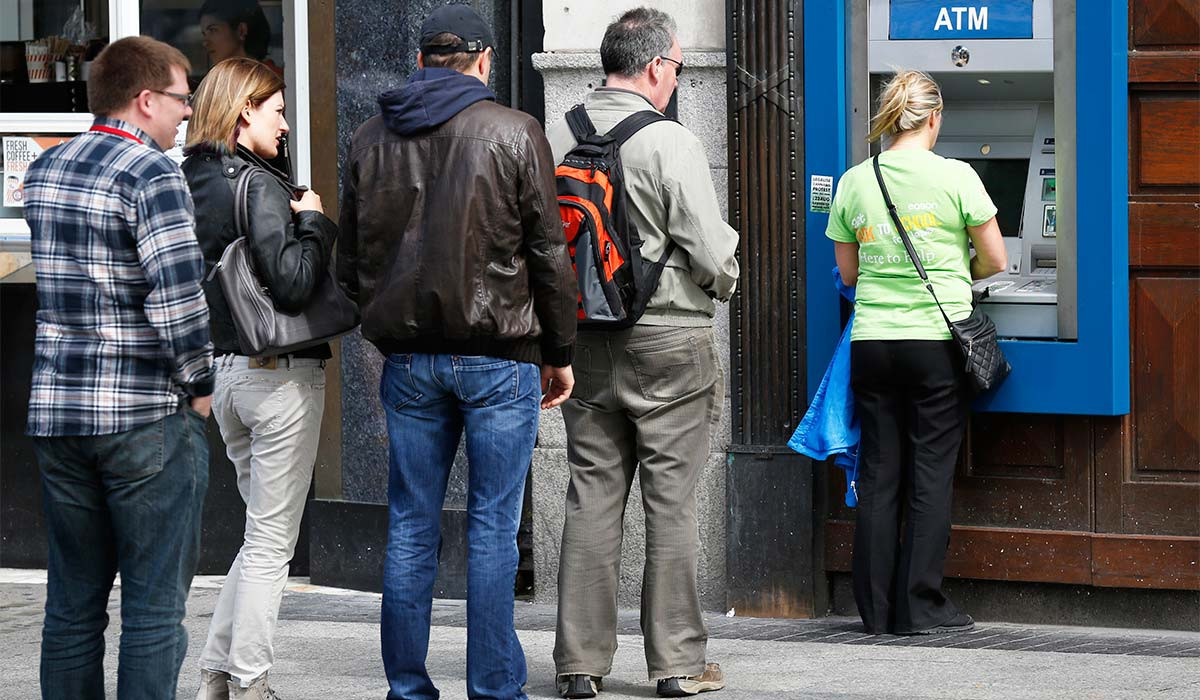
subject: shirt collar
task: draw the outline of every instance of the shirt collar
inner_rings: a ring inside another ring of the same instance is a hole
[[[97,116],[92,126],[102,126],[123,131],[139,139],[143,144],[160,151],[162,150],[153,138],[146,132],[126,121],[109,117],[101,116]]]
[[[640,93],[628,89],[604,86],[597,88],[588,97],[588,106],[599,109],[625,109],[641,111],[647,108],[657,111],[650,99]]]

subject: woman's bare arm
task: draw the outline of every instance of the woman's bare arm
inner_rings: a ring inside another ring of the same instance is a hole
[[[996,218],[992,216],[990,220],[979,226],[967,226],[969,235],[976,251],[976,256],[970,261],[970,272],[973,280],[984,279],[1005,270],[1007,266],[1007,253]]]
[[[851,287],[856,285],[859,269],[859,260],[858,256],[859,248],[859,243],[835,242],[835,259],[844,284]]]

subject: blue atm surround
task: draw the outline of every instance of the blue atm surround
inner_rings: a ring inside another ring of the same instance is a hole
[[[1130,411],[1130,341],[1128,275],[1127,66],[1128,0],[1090,0],[1077,14],[1077,182],[1078,340],[1069,342],[1001,341],[1014,372],[996,392],[978,399],[975,410],[1075,415],[1124,415]],[[839,177],[848,166],[847,81],[848,40],[845,6],[841,1],[804,3],[804,47],[805,185],[814,174]],[[807,372],[809,400],[818,385],[840,335],[840,302],[829,273],[835,265],[832,242],[824,236],[828,215],[811,212],[811,202],[806,205],[806,256]]]

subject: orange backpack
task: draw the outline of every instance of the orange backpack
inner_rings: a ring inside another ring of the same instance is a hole
[[[629,216],[620,157],[620,146],[643,127],[669,118],[655,111],[647,110],[629,115],[604,135],[598,135],[582,104],[566,113],[567,122],[577,143],[556,169],[558,204],[571,260],[577,276],[579,291],[578,323],[581,328],[611,330],[632,327],[642,315],[657,286],[664,265],[677,246],[670,240],[663,255],[656,263],[646,264],[641,255],[642,240]]]

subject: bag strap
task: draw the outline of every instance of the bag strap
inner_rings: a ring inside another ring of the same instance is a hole
[[[656,111],[650,110],[643,110],[627,116],[605,134],[613,139],[618,147],[622,146],[625,142],[643,128],[657,122],[670,120],[670,118]]]
[[[657,122],[670,120],[670,118],[656,111],[650,110],[642,110],[626,117],[606,133],[607,137],[612,138],[618,149],[630,138],[642,129]],[[664,252],[656,265],[663,266],[679,246],[677,242],[667,233],[667,243]]]
[[[596,130],[594,125],[587,113],[583,103],[576,105],[566,113],[566,121],[576,141],[581,142],[588,137],[596,134]]]
[[[931,282],[918,256],[887,189],[881,170],[879,162],[879,155],[872,156],[872,163],[876,178],[891,218],[902,240],[908,255],[922,281],[934,300],[946,323],[948,328],[953,328],[953,324],[948,317],[935,293]]]
[[[234,186],[234,221],[235,229],[239,237],[248,236],[249,230],[248,199],[249,182],[253,172],[253,167],[244,167],[236,178]]]
[[[246,239],[247,251],[246,259],[252,272],[257,276],[258,272],[249,235],[250,230],[248,194],[251,179],[254,173],[255,167],[249,166],[244,168],[239,172],[234,185],[234,225],[238,237]]]
[[[626,141],[643,128],[659,121],[671,120],[670,118],[656,111],[650,110],[642,110],[626,117],[602,136],[614,141],[619,149]],[[581,142],[590,137],[594,137],[597,133],[595,126],[591,120],[583,104],[578,104],[566,113],[566,121],[576,141]]]
[[[233,222],[237,239],[245,238],[248,244],[249,219],[248,214],[248,196],[249,182],[253,167],[243,167],[231,186],[233,190]],[[226,247],[220,261],[213,265],[206,277],[206,281],[211,282],[216,276],[219,268],[223,263],[228,253],[237,241],[236,239]],[[252,253],[246,257],[252,270],[256,269]]]

